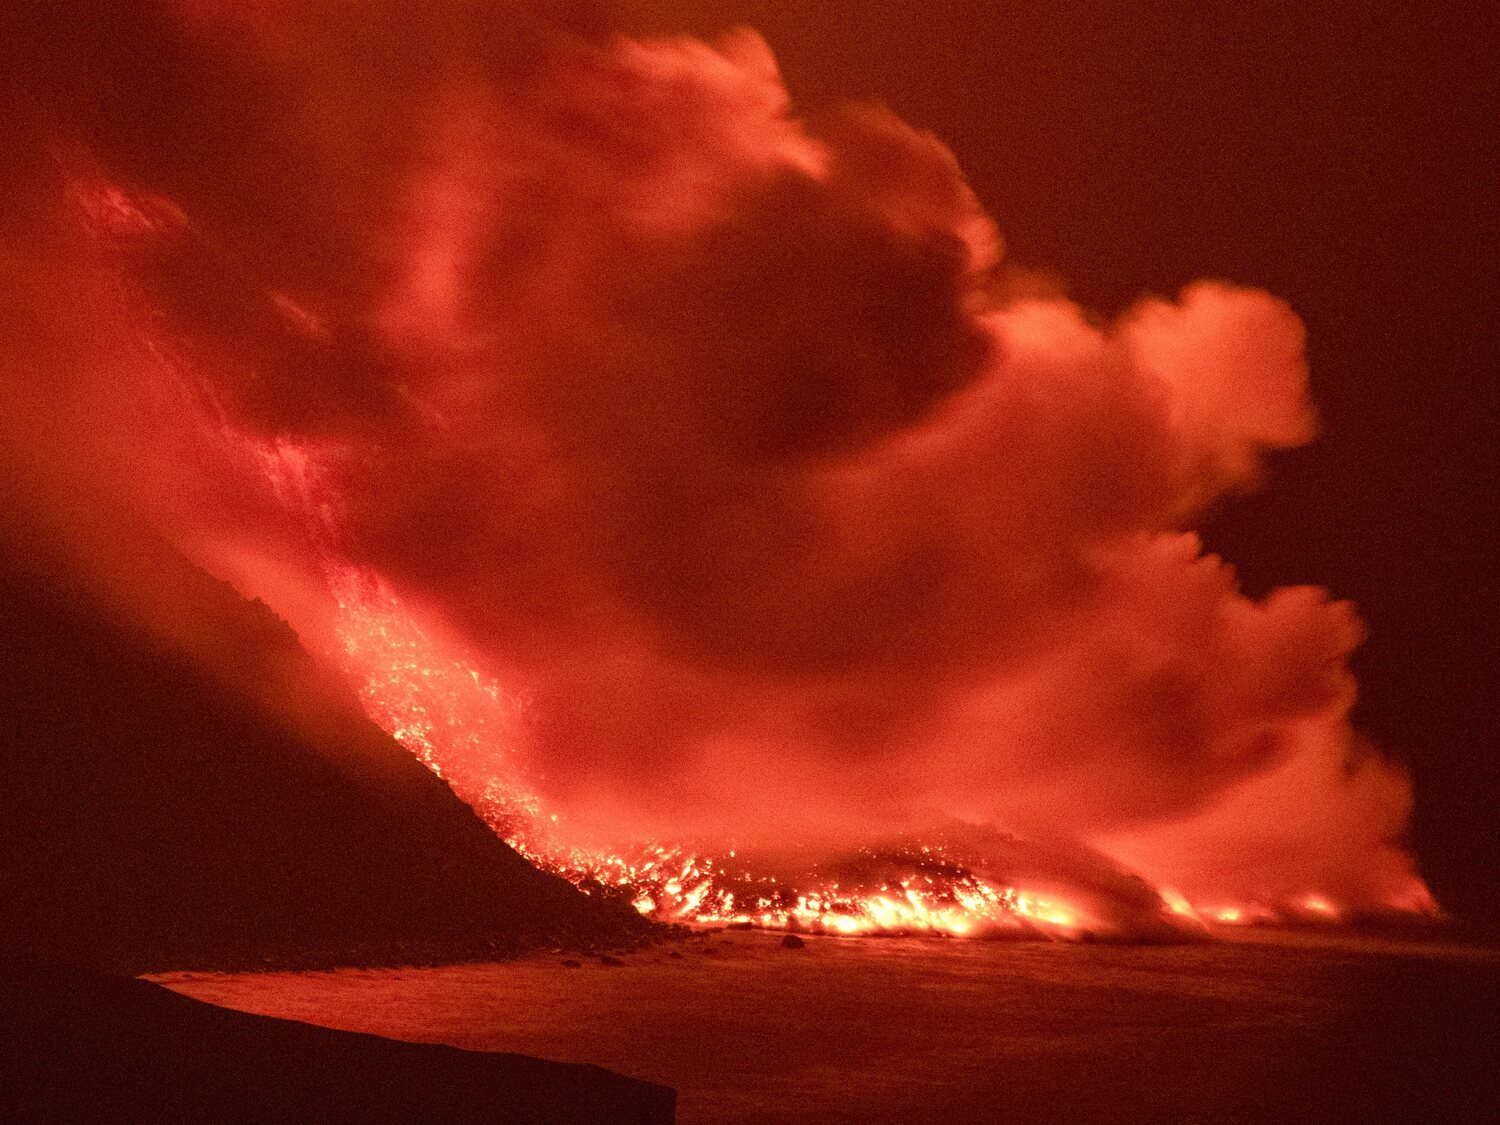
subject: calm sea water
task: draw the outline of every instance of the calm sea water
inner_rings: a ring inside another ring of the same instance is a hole
[[[803,950],[782,949],[779,935],[732,931],[634,955],[621,966],[566,966],[557,958],[432,969],[249,974],[176,974],[156,979],[188,995],[239,1009],[398,1038],[595,1064],[676,1087],[681,1122],[1306,1121],[1500,1121],[1500,952],[1449,945],[1342,937],[1254,934],[1196,946],[1150,947],[892,938],[809,938]]]

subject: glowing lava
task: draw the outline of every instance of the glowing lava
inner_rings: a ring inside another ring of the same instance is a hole
[[[314,543],[324,544],[324,570],[337,611],[337,660],[355,687],[367,716],[448,783],[511,846],[530,861],[594,893],[628,899],[638,911],[657,920],[703,925],[748,925],[835,934],[926,933],[954,936],[1028,935],[1069,938],[1109,931],[1108,923],[1061,899],[984,878],[936,844],[910,844],[858,854],[868,870],[829,875],[813,866],[791,878],[756,873],[732,851],[719,857],[668,844],[644,843],[617,852],[565,843],[565,824],[521,780],[511,750],[517,737],[517,702],[466,659],[444,653],[442,643],[418,623],[380,575],[339,560],[326,546],[331,512],[320,502],[319,460],[306,449],[287,443],[248,444],[282,502],[303,515]]]
[[[1044,891],[988,875],[984,858],[962,848],[907,839],[883,848],[863,848],[834,862],[774,863],[775,875],[753,858],[653,841],[612,849],[577,844],[575,826],[544,804],[526,782],[515,751],[523,739],[523,704],[445,639],[422,626],[379,573],[350,564],[329,546],[336,515],[325,502],[319,457],[301,446],[248,443],[281,501],[306,521],[311,541],[320,546],[328,589],[337,608],[335,659],[354,685],[367,716],[440,776],[511,846],[536,865],[562,876],[589,893],[618,898],[655,920],[696,925],[750,926],[843,935],[919,933],[956,937],[1030,936],[1074,940],[1202,935],[1211,924],[1334,924],[1347,914],[1329,895],[1314,891],[1288,901],[1194,903],[1170,886],[1150,888],[1150,909],[1126,923],[1114,911],[1084,905],[1092,896],[1050,886]]]
[[[344,563],[330,563],[327,576],[338,607],[339,661],[355,685],[368,716],[449,783],[507,843],[532,862],[593,893],[619,898],[653,919],[697,925],[740,925],[845,935],[919,933],[958,937],[1031,936],[1076,940],[1125,935],[1107,914],[1086,908],[1054,890],[1043,893],[980,875],[960,853],[940,845],[905,843],[886,849],[863,849],[833,873],[813,864],[791,876],[762,874],[733,850],[716,856],[665,843],[648,843],[613,851],[568,844],[566,820],[543,805],[519,777],[511,752],[519,703],[465,659],[451,656],[408,612],[380,576]],[[1152,936],[1201,934],[1209,923],[1337,922],[1343,913],[1326,895],[1310,894],[1292,903],[1193,904],[1172,888],[1158,888],[1161,926]],[[286,488],[289,462],[278,453],[280,484]]]
[[[349,677],[371,719],[435,771],[523,856],[661,920],[867,933],[1138,935],[1253,922],[1341,923],[1364,912],[1434,910],[1403,844],[1410,780],[1352,730],[1350,655],[1363,633],[1352,608],[1309,586],[1246,597],[1231,567],[1183,528],[1216,497],[1255,482],[1263,454],[1311,439],[1301,321],[1271,295],[1212,283],[1137,305],[1107,324],[1062,298],[1001,297],[999,239],[943,147],[885,115],[855,116],[825,136],[794,119],[766,45],[744,36],[724,47],[576,43],[536,75],[534,97],[498,88],[426,110],[472,123],[454,136],[415,121],[377,201],[320,217],[336,226],[357,213],[348,275],[280,277],[289,227],[258,252],[215,235],[216,208],[81,184],[76,202],[131,325],[184,391],[160,427],[163,466],[142,501],[207,569],[266,599]],[[837,833],[842,854],[753,856],[726,843]],[[973,847],[924,825],[1012,827]],[[532,724],[514,685],[536,689]],[[223,487],[181,488],[190,470]]]
[[[529,860],[593,892],[628,897],[637,910],[656,919],[697,924],[747,924],[849,935],[876,932],[923,932],[960,936],[1008,932],[1071,937],[1100,926],[1082,911],[1056,899],[988,881],[950,860],[935,846],[915,846],[892,857],[912,870],[901,878],[852,886],[812,873],[794,884],[752,872],[731,853],[719,858],[668,845],[644,844],[621,855],[562,843],[559,818],[509,775],[504,746],[506,699],[498,685],[461,660],[439,657],[429,636],[401,610],[400,603],[378,577],[345,567],[330,574],[340,610],[339,636],[345,670],[360,686],[360,696],[369,717],[453,786],[509,844]]]

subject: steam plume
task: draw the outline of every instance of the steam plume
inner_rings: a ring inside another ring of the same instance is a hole
[[[619,37],[596,15],[545,18],[507,7],[378,5],[355,25],[338,4],[218,5],[117,5],[121,39],[89,44],[83,72],[67,67],[55,15],[34,14],[27,29],[50,85],[17,129],[56,171],[26,183],[55,232],[32,256],[90,278],[109,302],[103,325],[67,304],[43,310],[63,343],[30,351],[60,388],[36,428],[93,433],[102,420],[66,402],[131,377],[161,401],[98,435],[90,472],[215,571],[273,604],[315,645],[332,644],[328,560],[380,576],[425,627],[524,703],[510,752],[542,799],[602,833],[755,842],[851,839],[959,820],[1081,841],[1196,899],[1283,898],[1316,889],[1359,907],[1414,907],[1426,898],[1398,844],[1410,800],[1404,776],[1351,732],[1348,657],[1362,633],[1352,608],[1308,587],[1250,600],[1187,528],[1210,503],[1258,482],[1264,454],[1314,434],[1298,318],[1269,294],[1208,281],[1103,323],[1064,299],[1012,298],[998,235],[942,143],[871,107],[798,119],[766,45],[750,31],[713,43]],[[246,449],[277,447],[300,467],[301,511],[288,513]],[[6,394],[25,395],[27,373],[14,371]],[[46,496],[70,487],[44,470]]]

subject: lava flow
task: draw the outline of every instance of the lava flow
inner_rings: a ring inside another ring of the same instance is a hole
[[[934,845],[915,843],[882,852],[864,851],[844,862],[851,869],[841,880],[812,870],[790,880],[756,873],[732,851],[719,858],[679,846],[642,843],[618,853],[563,843],[560,818],[510,776],[516,767],[505,755],[506,713],[513,705],[497,685],[461,660],[443,657],[379,578],[345,567],[330,572],[340,615],[338,632],[344,669],[359,687],[362,703],[372,719],[443,778],[512,846],[526,858],[592,892],[627,898],[638,911],[659,920],[700,924],[742,924],[840,934],[927,932],[954,936],[1024,934],[1070,937],[1106,930],[1103,924],[1062,901],[984,879]],[[872,875],[893,865],[902,871],[885,879]]]
[[[1364,634],[1351,606],[1307,585],[1247,596],[1231,567],[1188,530],[1211,505],[1259,482],[1268,455],[1314,438],[1301,320],[1267,292],[1206,281],[1100,318],[1006,264],[998,232],[942,143],[873,107],[797,117],[768,46],[750,31],[719,40],[643,39],[510,18],[481,35],[466,4],[436,16],[421,61],[403,69],[341,22],[212,5],[185,14],[181,43],[207,120],[256,121],[230,174],[208,167],[187,121],[141,115],[161,136],[79,109],[76,144],[57,146],[63,233],[45,250],[87,281],[70,338],[95,361],[40,418],[64,480],[85,475],[205,568],[267,603],[350,677],[369,713],[532,861],[665,920],[861,931],[1140,936],[1252,921],[1320,922],[1436,909],[1403,844],[1412,795],[1406,773],[1353,730],[1350,655]],[[99,404],[125,400],[133,412],[102,426]]]
[[[656,920],[702,925],[738,925],[842,935],[923,933],[960,937],[1034,936],[1068,940],[1183,937],[1202,934],[1209,925],[1337,923],[1345,912],[1322,894],[1311,893],[1291,901],[1195,905],[1171,888],[1152,888],[1129,912],[1117,896],[1103,910],[1070,902],[1067,891],[1038,894],[976,872],[977,858],[963,847],[914,841],[847,853],[835,864],[804,864],[783,877],[756,871],[754,859],[700,853],[682,846],[642,843],[616,851],[564,843],[567,826],[518,780],[504,739],[518,737],[516,702],[464,660],[443,655],[378,576],[335,564],[328,572],[339,609],[340,658],[372,719],[449,783],[506,841],[528,859],[593,893],[618,897]],[[1420,887],[1416,898],[1391,909],[1423,913],[1428,904]],[[288,454],[284,450],[267,458],[268,466]],[[999,836],[1000,849],[1015,842]]]
[[[1119,910],[1091,911],[1055,892],[1039,893],[979,874],[973,849],[917,839],[850,851],[814,863],[804,857],[770,862],[781,874],[766,873],[766,861],[697,850],[677,844],[640,842],[612,849],[569,842],[569,825],[529,790],[513,749],[524,737],[524,706],[462,656],[447,655],[438,640],[418,623],[380,575],[337,559],[330,545],[336,537],[336,518],[317,453],[286,443],[258,444],[231,433],[228,442],[249,450],[281,503],[298,516],[319,556],[336,612],[334,658],[356,689],[367,716],[448,783],[505,841],[527,859],[592,893],[617,897],[655,920],[696,925],[752,926],[842,935],[923,933],[959,937],[1025,936],[1074,939],[1102,936],[1157,936],[1202,928],[1192,907],[1148,896],[1149,908],[1126,919]]]

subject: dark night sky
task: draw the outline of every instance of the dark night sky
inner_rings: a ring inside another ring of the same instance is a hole
[[[753,0],[716,4],[646,3],[660,26],[705,31],[744,22],[765,34],[803,108],[851,97],[877,99],[948,143],[1006,236],[1012,260],[1059,274],[1083,303],[1107,312],[1144,291],[1167,292],[1205,275],[1261,286],[1290,301],[1305,321],[1322,434],[1314,445],[1274,459],[1266,490],[1227,506],[1206,530],[1209,543],[1236,564],[1249,590],[1312,582],[1357,602],[1371,632],[1355,663],[1362,687],[1358,725],[1411,767],[1416,780],[1415,846],[1438,897],[1457,913],[1494,918],[1500,791],[1494,728],[1497,447],[1493,178],[1496,161],[1493,11],[1398,3],[1241,3],[993,2],[814,4]]]

